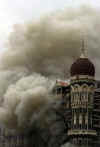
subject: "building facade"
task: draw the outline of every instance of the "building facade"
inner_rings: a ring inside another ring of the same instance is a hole
[[[95,68],[93,64],[88,58],[86,54],[86,52],[84,48],[84,44],[83,43],[82,49],[82,53],[80,57],[73,63],[70,69],[70,84],[62,85],[56,85],[55,88],[57,92],[56,94],[63,98],[64,99],[66,99],[66,111],[68,111],[68,115],[64,117],[66,117],[66,121],[68,121],[68,131],[67,135],[69,139],[70,143],[74,144],[75,145],[79,145],[92,146],[96,147],[100,146],[100,101],[100,82],[95,80]],[[69,92],[68,90],[69,88]],[[62,93],[62,97],[61,95]]]
[[[79,59],[78,59],[72,64],[70,72],[71,77],[70,78],[70,91],[71,109],[71,113],[72,117],[71,122],[71,127],[69,131],[68,130],[68,135],[70,136],[72,143],[77,144],[91,144],[94,137],[95,138],[97,135],[97,133],[93,125],[93,119],[94,101],[95,82],[95,68],[91,61],[89,60],[85,54],[85,52],[83,49],[82,54]]]

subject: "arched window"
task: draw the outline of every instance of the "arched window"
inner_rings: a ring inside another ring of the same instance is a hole
[[[82,125],[82,114],[80,114],[79,117],[79,124]]]
[[[76,125],[76,112],[74,115],[74,125]]]
[[[85,124],[87,128],[88,126],[88,113],[86,113],[85,118]]]
[[[85,102],[83,103],[88,102],[88,89],[89,89],[87,84],[83,84],[82,87],[82,101]]]
[[[76,104],[78,104],[80,99],[79,96],[79,91],[80,85],[76,84],[75,84],[74,88],[75,86],[75,98]]]
[[[80,85],[76,84],[74,86],[75,91],[78,92],[79,90]]]

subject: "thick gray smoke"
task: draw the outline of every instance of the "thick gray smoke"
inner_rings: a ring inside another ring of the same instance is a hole
[[[69,69],[73,59],[77,58],[80,54],[81,42],[83,32],[84,36],[86,48],[88,48],[88,53],[90,57],[96,66],[97,71],[96,76],[98,77],[100,73],[99,69],[100,45],[100,15],[99,17],[100,11],[88,6],[82,6],[78,8],[67,8],[63,11],[59,11],[43,17],[36,21],[27,24],[15,25],[13,31],[10,36],[8,40],[8,49],[4,53],[0,59],[0,99],[1,103],[0,114],[0,123],[10,128],[20,128],[24,126],[29,126],[33,123],[35,119],[37,119],[44,110],[47,105],[54,99],[50,94],[53,85],[56,78],[64,78],[69,76]]]
[[[3,123],[9,127],[14,128],[14,127],[18,128],[22,127],[26,128],[26,126],[29,127],[31,124],[31,122],[34,123],[31,119],[32,118],[37,119],[38,117],[38,113],[42,111],[43,107],[48,104],[48,101],[50,101],[49,91],[51,90],[50,87],[52,86],[52,82],[48,81],[48,79],[41,76],[37,74],[33,74],[33,75],[26,77],[20,77],[22,78],[15,83],[17,84],[11,84],[7,90],[5,96],[4,94],[4,99],[2,107],[0,109],[0,113],[3,115],[0,115],[0,119],[2,123],[3,125]],[[23,125],[24,123],[24,127]],[[28,124],[29,126],[27,126]]]

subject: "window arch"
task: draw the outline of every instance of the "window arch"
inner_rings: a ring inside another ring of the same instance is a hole
[[[82,87],[81,98],[84,104],[86,104],[84,103],[88,101],[88,90],[89,88],[87,84],[83,84]]]
[[[87,84],[83,84],[82,87],[82,91],[88,91],[89,87]]]
[[[75,84],[74,88],[76,92],[78,92],[80,88],[80,85],[76,84]]]

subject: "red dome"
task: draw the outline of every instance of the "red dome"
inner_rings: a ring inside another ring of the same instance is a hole
[[[78,59],[72,64],[70,72],[71,74],[71,76],[80,75],[84,75],[95,76],[95,68],[92,62],[87,58],[81,58],[81,57]]]

